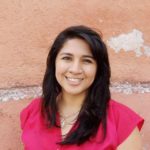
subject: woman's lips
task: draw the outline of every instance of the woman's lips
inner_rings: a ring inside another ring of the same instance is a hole
[[[79,78],[71,77],[66,77],[67,81],[69,81],[69,84],[74,85],[78,85],[82,82],[83,78]]]

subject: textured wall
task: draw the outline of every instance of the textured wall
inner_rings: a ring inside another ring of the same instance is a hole
[[[45,64],[50,45],[58,33],[66,27],[73,25],[83,24],[95,28],[103,33],[103,37],[108,47],[110,60],[112,71],[112,80],[114,88],[112,91],[113,98],[118,100],[132,108],[144,117],[146,121],[142,131],[143,143],[143,150],[149,150],[150,148],[149,142],[150,134],[150,119],[148,115],[149,111],[150,99],[150,19],[150,0],[109,0],[105,1],[101,0],[87,0],[85,1],[69,0],[5,0],[0,0],[0,121],[1,121],[0,128],[0,149],[6,150],[10,149],[15,150],[23,149],[21,145],[19,121],[19,111],[28,103],[30,98],[41,94],[40,87],[45,69]],[[27,99],[20,101],[12,101],[12,99]],[[11,100],[7,102],[1,102],[1,101]],[[19,87],[15,89],[11,87]]]
[[[150,54],[150,22],[148,18],[150,18],[150,4],[149,0],[127,0],[126,1],[120,0],[113,1],[113,0],[104,1],[100,0],[87,1],[65,0],[66,1],[58,0],[41,0],[43,1],[35,0],[31,1],[27,0],[26,1],[20,0],[0,0],[0,11],[0,69],[0,88],[19,86],[34,85],[40,85],[45,68],[45,61],[50,45],[57,33],[66,27],[73,25],[82,24],[90,26],[102,31],[104,40],[108,43],[110,57],[112,69],[112,81],[146,82],[150,80],[150,68],[149,70],[150,58],[149,54],[137,57],[134,49],[139,47],[143,52],[143,48],[141,45],[147,46],[147,50]],[[118,37],[122,34],[128,36],[122,40],[128,40],[124,43],[129,47],[121,46],[121,41]],[[133,31],[135,29],[141,33],[141,37],[137,38]],[[120,45],[110,42],[114,40],[120,43]],[[133,36],[129,37],[129,33],[134,34]],[[138,41],[140,38],[144,41]],[[119,49],[118,53],[115,52]],[[138,45],[135,47],[134,44]]]

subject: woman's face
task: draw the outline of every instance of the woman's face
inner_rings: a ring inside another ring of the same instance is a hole
[[[70,94],[73,95],[86,94],[87,91],[93,82],[95,78],[97,67],[96,61],[94,59],[89,46],[84,40],[76,38],[72,39],[70,39],[65,42],[62,48],[59,52],[56,58],[56,70],[55,74],[56,78],[62,89],[62,93]]]

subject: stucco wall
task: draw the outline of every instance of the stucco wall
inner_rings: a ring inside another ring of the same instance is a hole
[[[0,88],[8,87],[32,85],[40,85],[45,68],[45,60],[51,43],[59,32],[66,27],[73,25],[82,24],[90,26],[102,31],[104,40],[108,43],[110,39],[117,37],[122,34],[126,35],[133,32],[134,28],[135,29],[142,33],[143,45],[148,46],[150,52],[150,28],[149,26],[150,22],[148,18],[150,18],[150,4],[149,0],[125,0],[127,1],[119,0],[114,1],[112,0],[104,1],[100,0],[86,1],[64,0],[66,1],[56,0],[47,0],[41,1],[37,0],[31,1],[15,0],[11,1],[7,0],[1,0],[0,3],[0,59],[0,84]],[[113,44],[108,44],[109,51],[112,70],[112,81],[146,82],[150,80],[150,71],[149,67],[150,61],[148,54],[137,57],[134,51],[134,43],[130,42],[133,39],[137,39],[135,34],[131,38],[127,38],[127,43],[132,50],[128,51],[122,50],[116,53],[116,49],[121,45],[117,45],[115,49],[110,48]],[[140,43],[138,37],[136,43]],[[143,51],[142,46],[140,51]],[[140,45],[136,47],[140,47]]]
[[[88,0],[84,1],[68,0],[24,0],[0,0],[0,90],[0,120],[4,123],[0,125],[0,145],[1,145],[0,149],[21,149],[21,144],[19,138],[20,133],[19,124],[19,111],[28,103],[30,98],[37,95],[40,95],[40,90],[31,88],[34,86],[37,87],[41,85],[45,68],[45,64],[50,45],[58,33],[67,26],[83,24],[95,28],[103,33],[103,40],[107,43],[109,54],[112,71],[112,76],[111,80],[114,86],[117,85],[117,93],[112,90],[113,97],[133,108],[145,117],[147,122],[143,129],[142,134],[144,141],[144,146],[145,150],[150,149],[149,143],[150,129],[148,125],[149,121],[149,117],[147,116],[150,103],[150,25],[150,0],[109,0],[105,1],[101,0]],[[22,94],[18,94],[23,86],[25,90],[30,91],[34,90],[34,93],[30,92],[23,97]],[[18,87],[14,92],[12,88],[15,88]],[[17,99],[20,101],[13,101],[13,99]],[[1,102],[6,100],[10,100],[7,102]],[[15,133],[15,138],[11,135]],[[10,147],[13,143],[15,145],[10,148]],[[124,93],[122,89],[126,89]],[[12,143],[7,142],[12,140]],[[122,93],[118,93],[119,90]],[[133,90],[130,91],[131,87]],[[9,107],[13,106],[12,109]]]

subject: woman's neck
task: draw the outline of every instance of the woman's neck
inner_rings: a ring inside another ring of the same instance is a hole
[[[81,108],[84,100],[85,98],[85,94],[75,95],[71,95],[66,93],[62,93],[58,101],[58,105],[59,111],[65,114],[67,113],[70,114],[70,113],[80,111]]]

